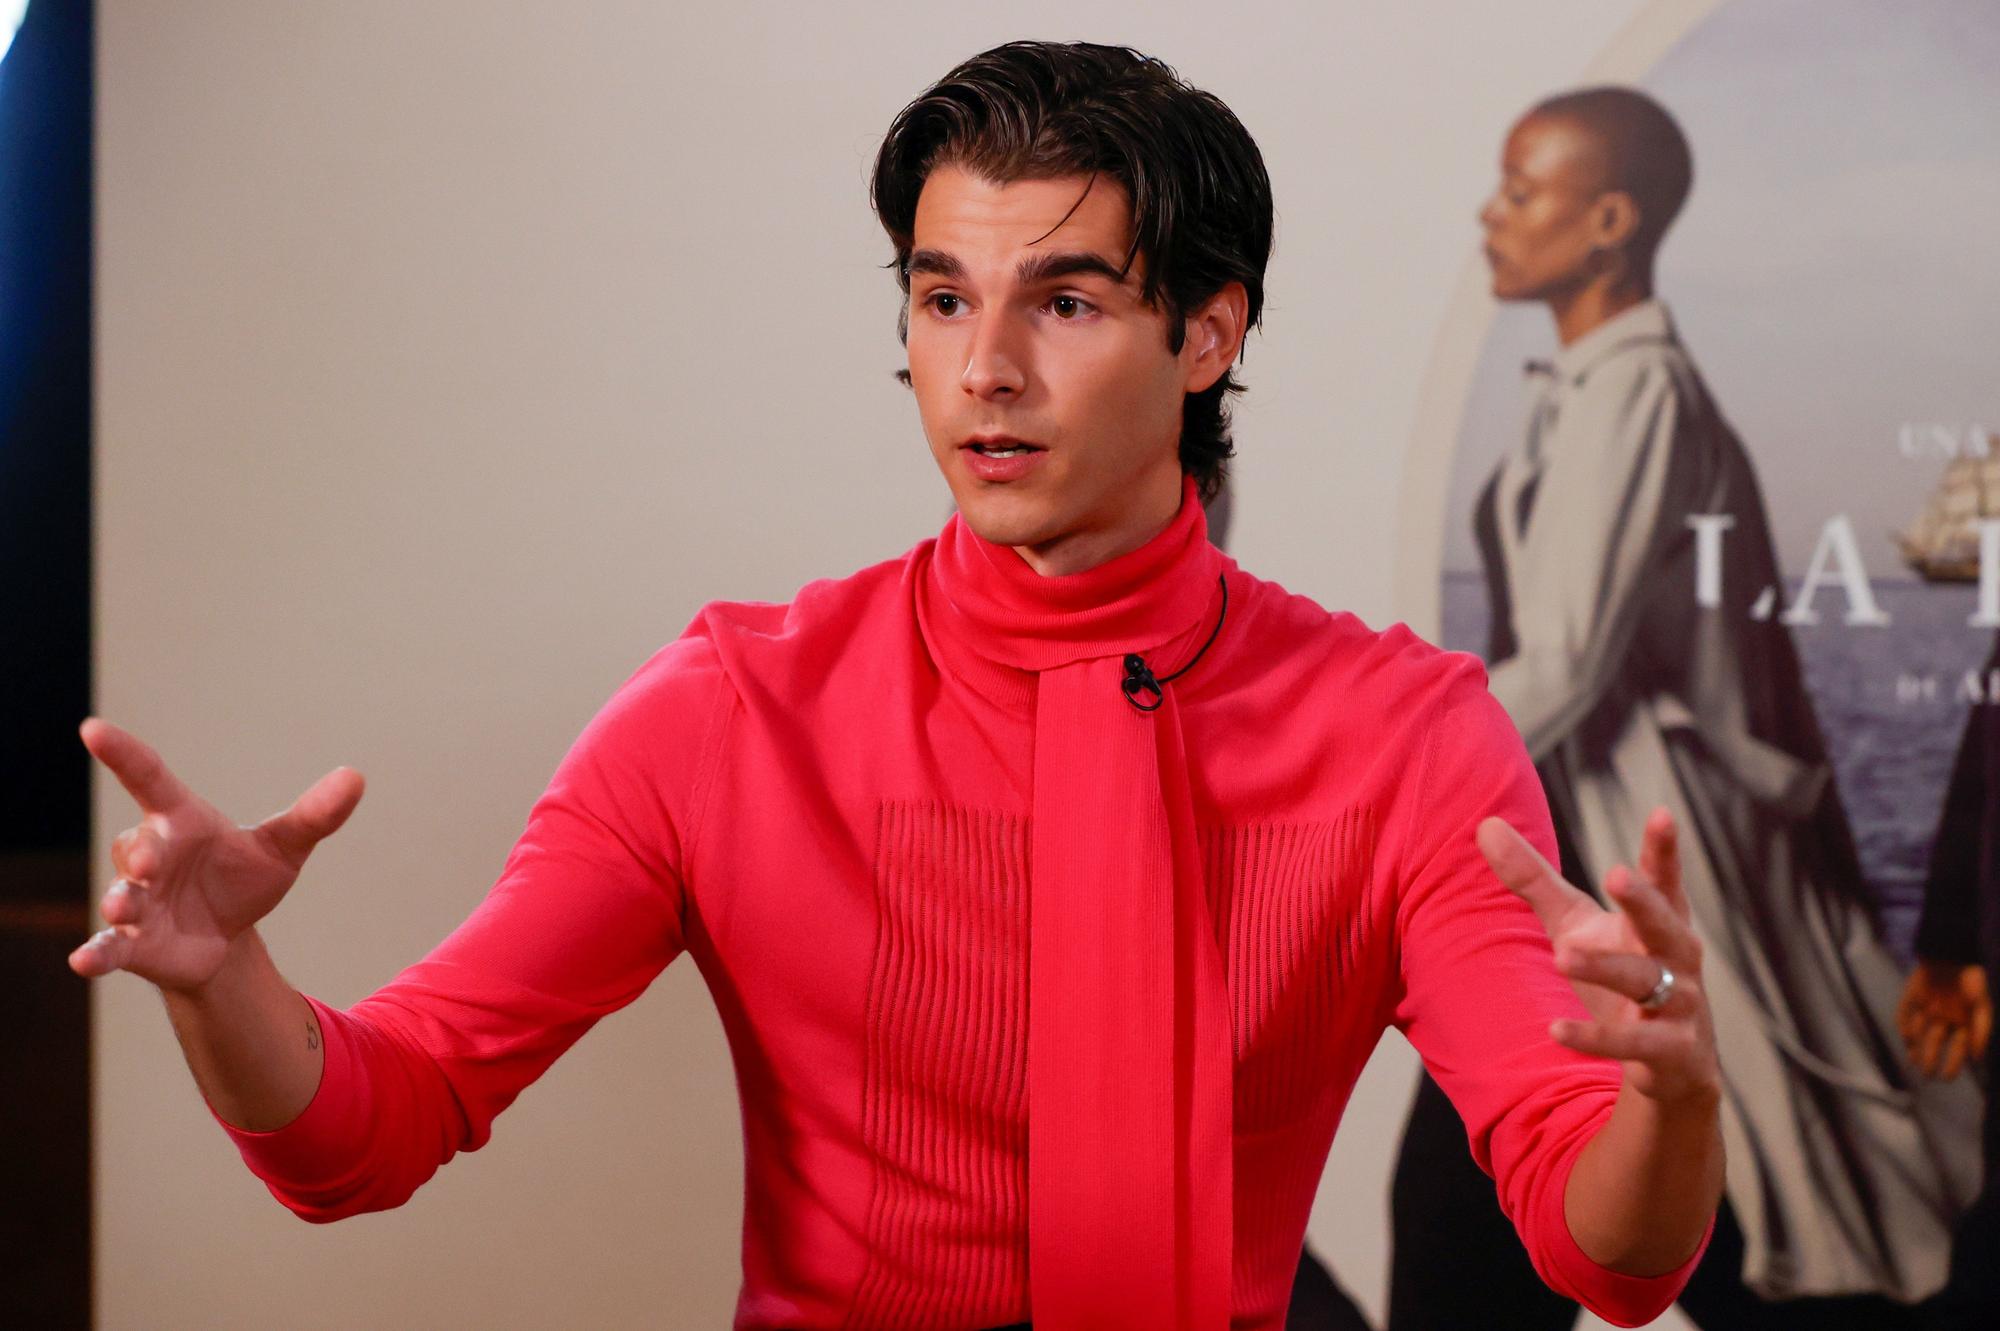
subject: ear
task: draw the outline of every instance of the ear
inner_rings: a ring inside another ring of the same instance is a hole
[[[1593,206],[1592,224],[1594,248],[1606,250],[1624,250],[1636,234],[1641,219],[1637,203],[1629,194],[1622,191],[1615,191],[1600,195]]]
[[[1186,368],[1185,391],[1192,393],[1204,391],[1221,379],[1235,361],[1247,329],[1248,311],[1247,290],[1240,281],[1231,281],[1186,318],[1186,340],[1180,357]]]

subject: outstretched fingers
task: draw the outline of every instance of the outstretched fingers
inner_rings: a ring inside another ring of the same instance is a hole
[[[1680,915],[1689,916],[1690,908],[1682,886],[1677,826],[1670,811],[1662,805],[1652,811],[1644,826],[1638,867],[1640,874],[1656,887]]]
[[[156,751],[136,736],[100,718],[90,717],[80,725],[79,734],[88,751],[109,770],[142,809],[149,813],[169,814],[191,796],[189,790],[169,769]]]
[[[1700,944],[1687,920],[1677,911],[1662,892],[1642,876],[1634,874],[1623,866],[1616,866],[1604,877],[1604,890],[1625,914],[1647,952],[1691,972],[1699,966]]]
[[[1561,1019],[1551,1024],[1550,1034],[1557,1042],[1585,1054],[1614,1059],[1636,1061],[1654,1065],[1696,1061],[1700,1055],[1700,1037],[1689,1023],[1610,1022]]]
[[[1558,968],[1567,978],[1608,989],[1636,1003],[1641,1003],[1652,994],[1661,981],[1663,963],[1653,957],[1627,953],[1567,950],[1558,953]],[[1675,985],[1666,1003],[1658,1012],[1669,1012],[1692,1001],[1692,979],[1676,975]]]

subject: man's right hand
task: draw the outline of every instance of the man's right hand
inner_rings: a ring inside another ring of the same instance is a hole
[[[365,783],[360,773],[346,766],[334,769],[300,795],[290,808],[254,826],[238,826],[184,785],[149,745],[118,727],[93,716],[79,727],[83,743],[140,805],[142,820],[113,839],[112,858],[117,874],[100,906],[108,927],[69,955],[71,968],[87,979],[123,969],[172,991],[196,993],[222,968],[232,941],[271,911],[289,890],[314,845],[343,825],[361,798]]]

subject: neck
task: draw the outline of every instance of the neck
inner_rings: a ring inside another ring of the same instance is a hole
[[[1593,278],[1578,286],[1551,298],[1547,302],[1555,320],[1560,344],[1566,347],[1623,312],[1653,297],[1652,284],[1646,275],[1622,272]]]
[[[1080,528],[1039,543],[1011,547],[1037,573],[1048,578],[1083,572],[1138,549],[1161,534],[1177,516],[1182,499],[1182,474],[1176,457],[1170,469],[1163,469],[1133,486],[1134,501],[1107,525]]]

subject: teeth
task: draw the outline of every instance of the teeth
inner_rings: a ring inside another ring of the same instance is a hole
[[[986,456],[998,458],[1014,456],[1032,450],[1025,446],[1012,446],[1000,449],[985,445],[974,445],[975,449]]]

